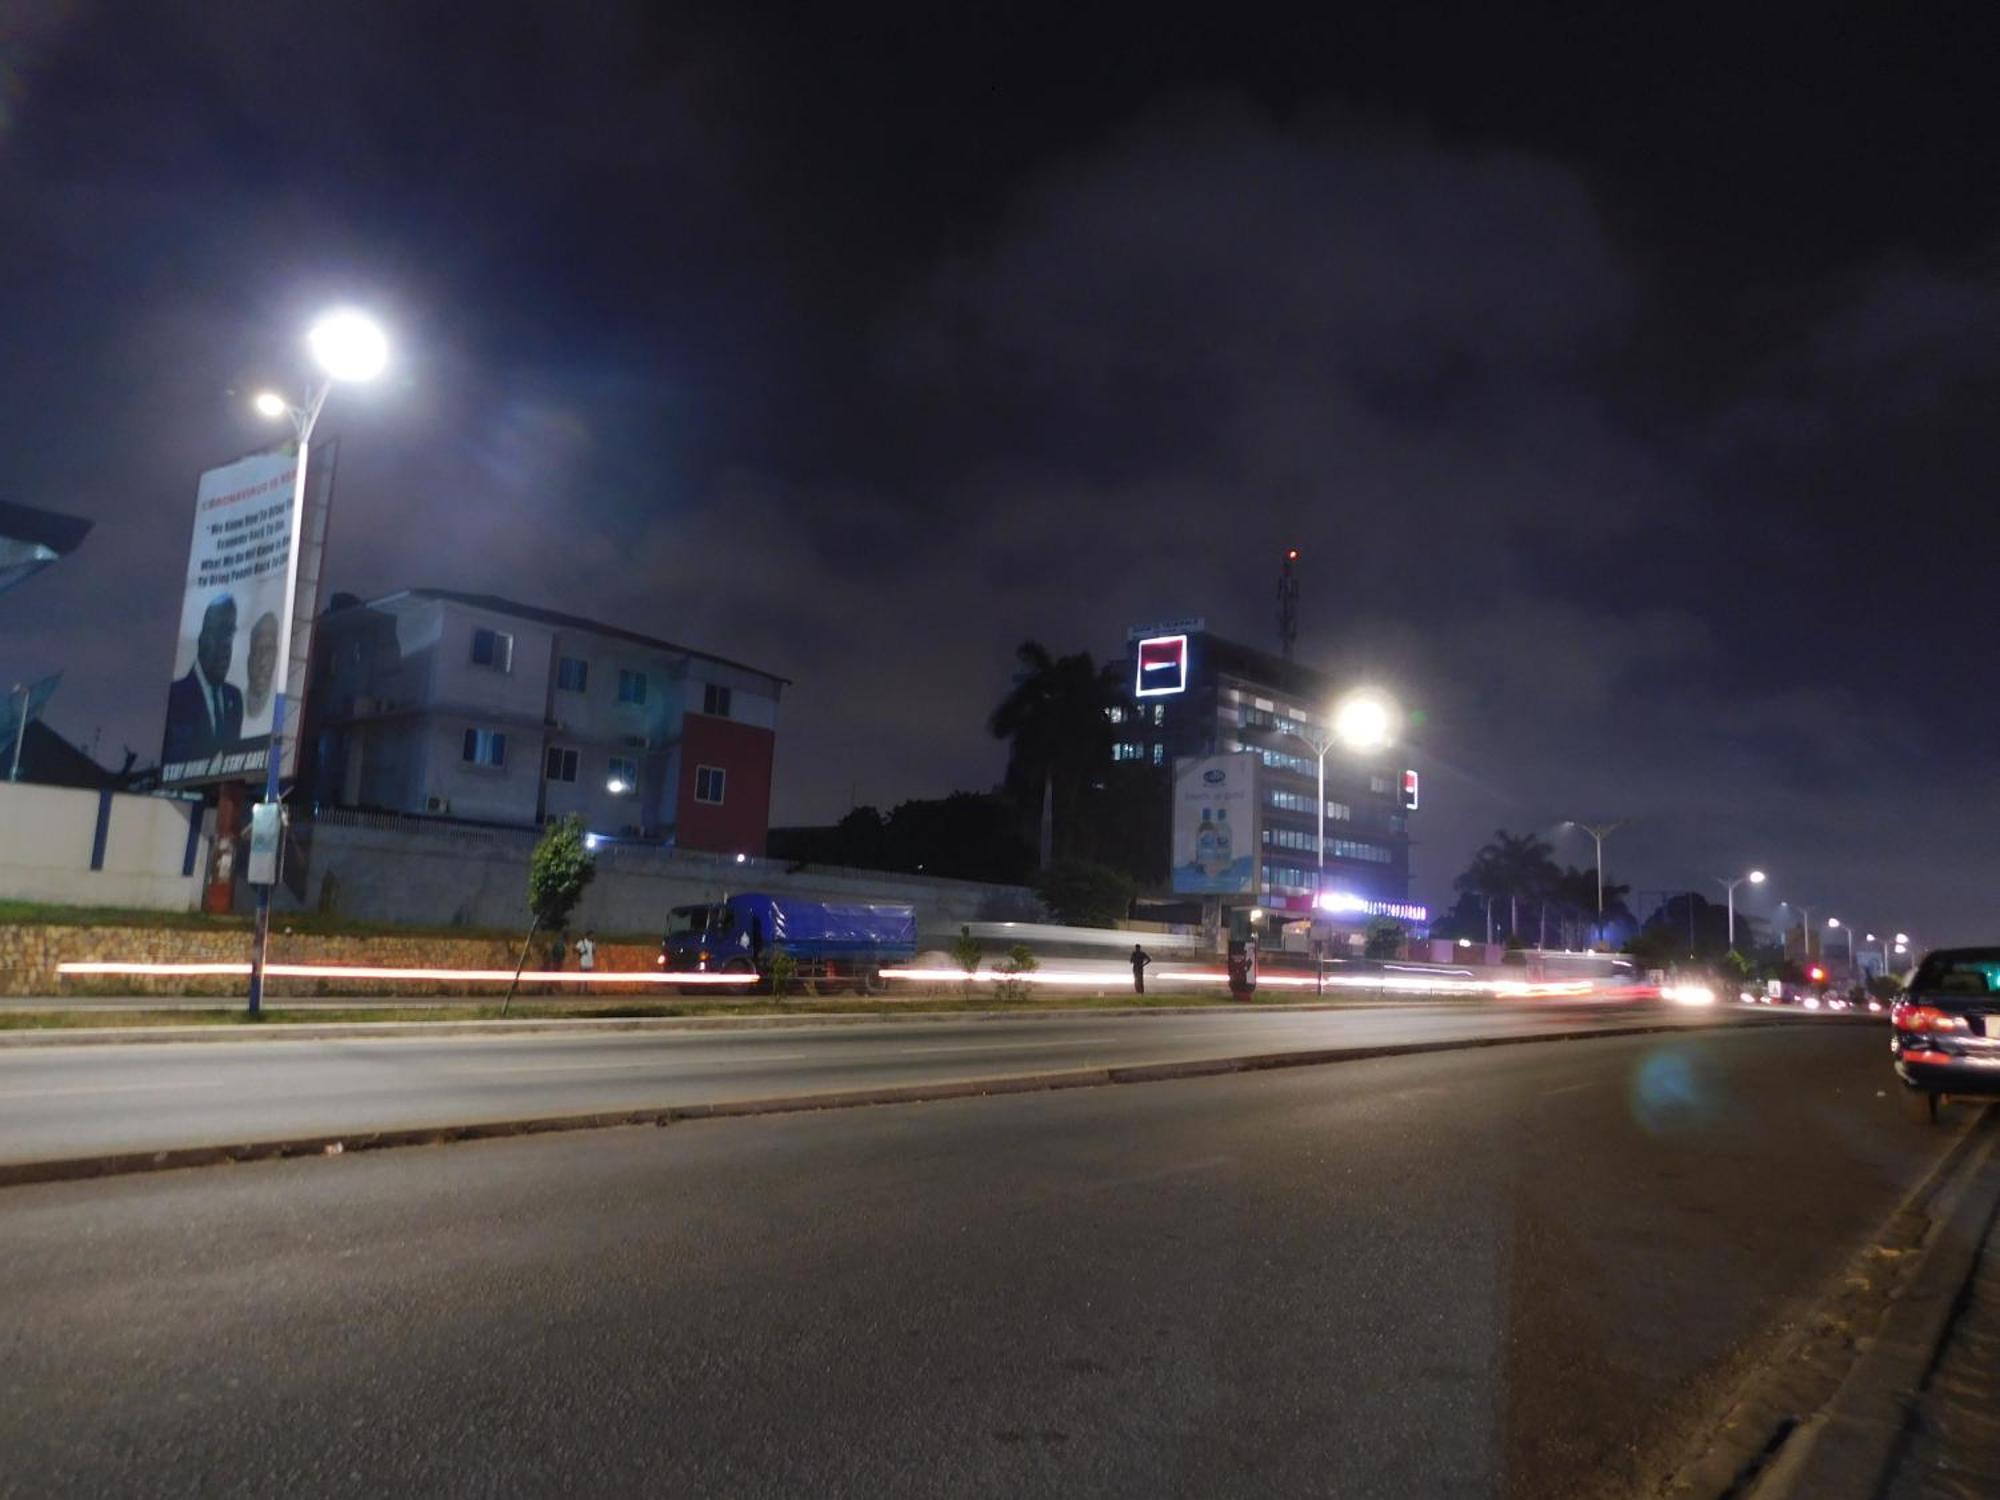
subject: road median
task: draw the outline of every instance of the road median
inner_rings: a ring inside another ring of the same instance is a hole
[[[576,1113],[295,1136],[0,1163],[0,1188],[299,1158],[322,1157],[532,1135],[905,1104],[1181,1080],[1473,1049],[1683,1033],[1711,1036],[1716,1030],[1751,1031],[1801,1024],[1791,1019],[1756,1017],[1718,1028],[1673,1023],[1580,1027],[1537,1033],[1322,1048],[940,1080],[823,1092]]]

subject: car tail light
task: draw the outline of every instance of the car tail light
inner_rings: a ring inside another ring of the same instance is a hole
[[[1900,1001],[1891,1009],[1892,1024],[1899,1030],[1923,1033],[1969,1033],[1970,1027],[1965,1018],[1936,1007]]]

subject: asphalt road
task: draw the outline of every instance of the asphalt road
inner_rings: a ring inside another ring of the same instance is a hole
[[[1939,1156],[1948,1136],[1899,1120],[1880,1037],[1861,1027],[1795,1027],[1466,1051],[1187,1082],[608,1131],[14,1189],[0,1195],[0,1493],[975,1495],[1609,1495],[1649,1487],[1696,1417]]]
[[[128,1151],[823,1092],[862,1087],[1326,1047],[1536,1034],[1581,1026],[1716,1025],[1743,1020],[1733,1007],[1707,1011],[1669,1005],[1542,1000],[1515,1004],[1420,1004],[1347,1010],[1188,1015],[1130,1013],[1078,1018],[690,1032],[604,1032],[449,1038],[45,1047],[0,1051],[0,1161],[29,1161]]]

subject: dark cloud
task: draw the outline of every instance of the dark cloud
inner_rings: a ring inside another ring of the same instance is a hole
[[[1338,89],[1238,88],[1161,43],[1108,91],[1077,69],[1018,131],[1023,90],[971,88],[980,48],[943,48],[933,73],[898,66],[820,81],[810,36],[778,44],[734,12],[661,23],[644,6],[496,7],[475,27],[430,7],[364,7],[311,39],[312,107],[286,58],[306,9],[121,13],[55,6],[9,81],[0,139],[0,486],[99,520],[82,554],[0,603],[0,657],[68,666],[57,726],[148,750],[156,741],[195,472],[262,441],[239,396],[298,370],[297,329],[330,296],[366,296],[399,330],[397,380],[329,408],[342,447],[330,586],[368,592],[434,582],[574,609],[756,660],[795,679],[781,743],[777,817],[799,820],[995,780],[1002,755],[982,730],[1020,637],[1110,654],[1133,621],[1198,612],[1226,635],[1267,642],[1276,549],[1305,549],[1304,657],[1393,685],[1423,711],[1419,894],[1437,900],[1470,847],[1496,825],[1552,830],[1561,817],[1632,819],[1610,848],[1624,876],[1656,890],[1763,861],[1779,892],[1935,937],[1980,933],[1983,854],[1999,834],[1983,747],[1998,732],[1977,559],[1991,552],[1998,307],[1992,260],[1927,220],[1929,244],[1816,250],[1812,275],[1745,315],[1751,292],[1717,290],[1730,224],[1669,273],[1658,210],[1689,190],[1676,172],[1646,204],[1627,137],[1596,154],[1526,109],[1519,130],[1479,132],[1419,95],[1360,115]]]

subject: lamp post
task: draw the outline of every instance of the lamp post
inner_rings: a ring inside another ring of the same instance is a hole
[[[1337,745],[1359,754],[1382,749],[1394,743],[1397,715],[1393,701],[1370,688],[1351,691],[1332,707],[1327,733],[1289,735],[1313,749],[1317,764],[1317,795],[1315,805],[1315,839],[1316,861],[1313,901],[1314,920],[1323,907],[1326,818],[1325,771],[1327,754]],[[1316,963],[1316,994],[1321,989],[1318,979],[1324,968]]]
[[[1763,884],[1767,878],[1765,872],[1759,869],[1753,869],[1740,876],[1732,878],[1724,877],[1710,877],[1725,888],[1727,908],[1727,933],[1730,950],[1735,951],[1733,892],[1737,886],[1746,882],[1755,885]]]
[[[334,383],[364,383],[379,375],[388,361],[388,342],[380,327],[363,313],[345,309],[327,313],[311,327],[306,341],[322,373],[316,386],[309,386],[303,406],[294,406],[274,391],[262,391],[253,398],[253,408],[266,419],[290,418],[298,441],[284,600],[278,619],[278,640],[272,690],[272,719],[267,751],[264,799],[272,807],[280,803],[280,769],[288,703],[291,642],[297,598],[299,559],[303,534],[309,449],[314,428]],[[259,884],[248,1004],[249,1015],[261,1014],[269,928],[270,885]]]
[[[1848,967],[1851,975],[1856,966],[1856,954],[1854,938],[1854,930],[1850,927],[1844,928],[1838,917],[1828,917],[1826,925],[1829,930],[1842,930],[1846,938],[1848,953]]]
[[[1593,838],[1596,854],[1596,940],[1601,943],[1604,911],[1604,877],[1603,842],[1611,833],[1624,825],[1623,821],[1599,825],[1589,825],[1576,820],[1567,820],[1569,825],[1582,831]]]

